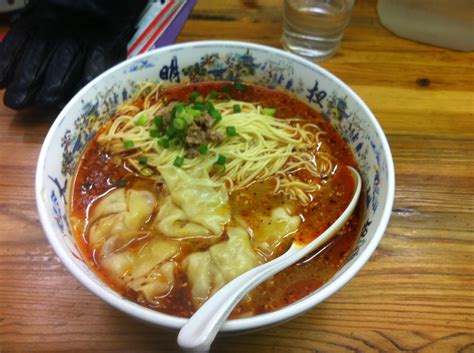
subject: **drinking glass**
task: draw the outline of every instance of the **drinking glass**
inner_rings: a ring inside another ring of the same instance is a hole
[[[282,43],[285,49],[313,61],[321,61],[334,55],[339,47],[345,28],[349,22],[354,0],[284,0],[283,14],[284,24],[283,30]]]

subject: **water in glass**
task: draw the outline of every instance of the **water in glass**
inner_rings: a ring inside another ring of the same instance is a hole
[[[354,0],[285,0],[283,9],[284,25],[282,41],[284,48],[299,55],[307,58],[313,61],[320,61],[330,57],[335,54],[340,44],[344,30],[349,21]]]

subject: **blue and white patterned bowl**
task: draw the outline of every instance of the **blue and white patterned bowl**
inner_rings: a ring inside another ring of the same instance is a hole
[[[395,179],[393,161],[387,140],[375,117],[364,103],[348,86],[320,67],[296,56],[273,48],[247,43],[223,41],[207,41],[180,44],[156,50],[117,65],[99,76],[80,91],[67,105],[59,115],[49,131],[41,150],[36,173],[36,199],[41,222],[49,242],[61,260],[77,279],[96,295],[115,307],[133,316],[160,326],[178,329],[185,323],[185,319],[163,314],[141,306],[125,299],[105,285],[85,263],[75,244],[68,222],[67,214],[68,206],[67,190],[76,166],[86,145],[96,132],[96,128],[112,114],[118,105],[133,94],[135,82],[149,80],[172,84],[210,80],[240,80],[268,87],[283,87],[321,111],[324,117],[335,127],[352,149],[362,173],[365,186],[366,209],[360,238],[349,260],[330,281],[313,293],[299,301],[277,311],[252,317],[227,321],[223,328],[225,332],[240,332],[276,324],[301,314],[328,298],[350,280],[367,261],[381,240],[388,223],[394,198]]]

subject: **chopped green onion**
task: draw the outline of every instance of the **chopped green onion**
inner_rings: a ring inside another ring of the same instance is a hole
[[[227,136],[232,137],[232,136],[236,136],[237,134],[236,128],[233,126],[230,126],[226,127],[226,130]]]
[[[193,109],[195,109],[201,111],[201,112],[206,110],[207,108],[207,106],[202,103],[198,102],[197,102],[193,104]]]
[[[210,104],[207,104],[206,108],[209,113],[211,113],[215,111],[216,111],[216,110],[213,104],[209,103]]]
[[[235,82],[233,88],[236,90],[241,91],[245,91],[247,87],[243,84],[238,82]]]
[[[127,140],[123,142],[123,146],[126,148],[133,148],[134,146],[134,142],[130,140]]]
[[[184,111],[183,117],[182,117],[186,122],[188,125],[191,124],[195,117],[202,115],[202,111],[200,110],[194,109],[190,106],[187,106]]]
[[[195,91],[193,91],[189,97],[189,100],[192,102],[196,101],[196,99],[200,96],[199,92]]]
[[[174,137],[178,134],[179,130],[173,126],[171,126],[167,129],[165,134],[170,138]]]
[[[201,115],[202,113],[202,111],[194,109],[190,106],[187,106],[185,110],[186,114],[193,116],[191,117],[196,117]]]
[[[174,120],[175,119],[184,119],[186,115],[186,111],[185,108],[181,108],[183,109],[178,109],[176,112]]]
[[[200,154],[207,155],[208,153],[208,145],[206,144],[200,144],[198,149]]]
[[[222,87],[221,91],[224,92],[229,92],[231,90],[232,86],[228,85],[227,85],[223,87]]]
[[[218,122],[222,120],[222,116],[220,112],[216,110],[215,110],[211,112],[210,111],[210,115],[214,118],[216,122]]]
[[[148,158],[145,156],[140,156],[138,159],[139,164],[147,164],[147,162]]]
[[[158,130],[163,130],[164,126],[163,120],[163,116],[155,116],[154,118],[154,122]]]
[[[177,156],[173,163],[173,165],[177,167],[181,167],[184,162],[184,158],[180,156]]]
[[[276,108],[264,108],[262,111],[263,114],[269,116],[274,116],[274,115],[276,112]]]
[[[177,138],[172,138],[174,139],[170,140],[170,146],[174,148],[178,148],[183,146],[183,141],[181,139]]]
[[[211,91],[213,92],[210,92],[206,98],[206,100],[211,100],[215,98],[216,96],[217,98],[218,93],[215,91]]]
[[[155,138],[160,137],[162,136],[162,132],[157,130],[150,130],[149,132],[150,136]]]
[[[239,104],[235,104],[234,106],[233,104],[233,109],[234,113],[239,113],[241,112],[241,108]]]
[[[140,115],[134,122],[135,125],[138,126],[142,126],[146,124],[148,120],[147,116],[145,115]]]
[[[193,122],[194,118],[194,117],[190,115],[187,115],[183,118],[187,124],[186,127]]]
[[[188,124],[184,118],[178,118],[178,117],[174,119],[172,123],[174,128],[178,130],[182,130],[186,129],[186,128]]]
[[[173,108],[171,112],[171,119],[175,119],[174,118],[183,114],[184,110],[184,104],[182,103],[177,103]]]
[[[169,148],[170,144],[168,139],[166,138],[164,138],[158,141],[158,145],[164,148]]]
[[[145,177],[149,177],[154,174],[154,170],[149,167],[144,166],[146,167],[141,168],[139,172],[140,174],[141,175]]]
[[[219,153],[216,163],[215,161],[215,164],[225,165],[227,159],[224,155],[220,155]]]

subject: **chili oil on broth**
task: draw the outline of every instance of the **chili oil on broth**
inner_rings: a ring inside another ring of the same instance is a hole
[[[244,225],[250,232],[251,242],[256,240],[251,236],[263,219],[270,219],[272,210],[278,207],[290,207],[292,215],[299,216],[301,221],[297,231],[293,234],[294,240],[307,243],[330,226],[342,212],[350,200],[354,190],[353,179],[344,165],[356,167],[351,151],[334,129],[312,108],[285,93],[247,84],[244,89],[230,89],[225,92],[234,100],[256,102],[262,106],[276,109],[275,117],[282,119],[296,117],[319,126],[326,133],[319,138],[333,158],[334,173],[323,180],[318,180],[321,186],[319,191],[311,193],[312,202],[302,205],[281,192],[274,193],[275,182],[273,178],[257,181],[247,187],[229,194],[229,204],[233,219],[229,225]],[[118,280],[100,262],[97,252],[89,243],[90,221],[89,216],[99,202],[112,192],[119,189],[138,190],[152,194],[157,200],[163,196],[163,186],[155,180],[139,175],[124,161],[112,155],[97,140],[110,125],[105,125],[88,145],[80,162],[71,189],[70,220],[79,248],[90,266],[104,282],[124,297],[161,312],[182,317],[190,317],[196,309],[187,275],[181,265],[190,254],[203,251],[228,237],[225,233],[219,239],[208,239],[204,241],[188,240],[180,241],[179,251],[171,260],[178,265],[173,268],[174,281],[170,289],[151,302]],[[361,200],[356,210],[342,230],[323,248],[273,277],[256,288],[240,303],[231,316],[235,318],[269,312],[285,306],[306,296],[321,286],[333,276],[345,262],[357,239],[361,224],[363,209]],[[178,101],[187,102],[192,92],[197,91],[204,97],[215,91],[220,91],[231,83],[219,82],[205,82],[196,84],[172,86],[162,92],[160,98],[167,102]],[[131,252],[139,253],[154,236],[153,223],[159,211],[156,203],[152,213],[140,230],[140,236],[123,245]],[[292,240],[288,237],[281,242],[270,252],[257,248],[257,253],[267,261],[279,255],[287,249]],[[301,171],[300,178],[314,178]]]

